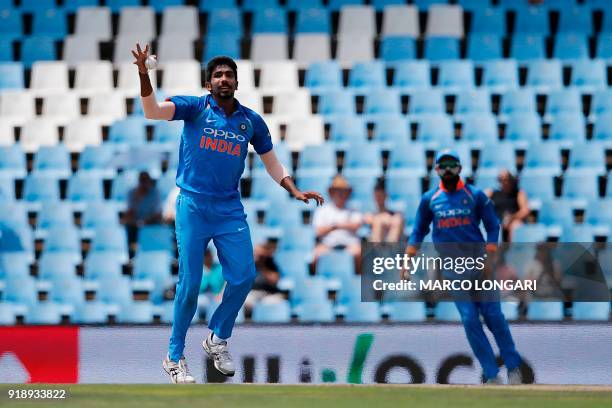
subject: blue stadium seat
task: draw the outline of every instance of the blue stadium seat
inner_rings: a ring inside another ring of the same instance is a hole
[[[287,203],[281,203],[271,202],[266,214],[265,219],[266,225],[272,227],[297,227],[303,224],[303,213],[304,206],[302,202],[292,201]]]
[[[543,143],[538,144],[531,142],[525,156],[525,168],[529,169],[534,168],[540,169],[544,171],[548,171],[552,174],[559,174],[561,170],[561,156],[559,146],[555,144]]]
[[[461,317],[457,308],[453,302],[442,301],[437,303],[434,309],[434,316],[437,321],[452,322],[457,322],[461,321]]]
[[[121,276],[123,277],[110,277],[100,278],[98,281],[99,285],[98,298],[103,302],[107,304],[113,304],[122,307],[131,303],[132,299],[131,282],[129,278]]]
[[[590,35],[593,31],[592,20],[592,14],[590,8],[577,6],[569,8],[562,8],[560,11],[560,17],[559,21],[558,34],[563,33],[577,33],[586,35]]]
[[[173,150],[177,148],[180,141],[183,128],[183,121],[158,121],[154,124],[153,131],[153,142],[161,149],[165,151]]]
[[[295,286],[291,293],[290,300],[295,305],[306,302],[314,302],[325,301],[327,298],[327,282],[323,279],[319,277],[307,277],[299,283],[301,284]]]
[[[366,95],[365,101],[364,112],[367,121],[371,122],[386,115],[401,115],[401,102],[399,93],[395,90],[389,90],[385,89],[383,90],[374,90]]]
[[[330,143],[320,145],[313,145],[305,146],[303,150],[300,153],[297,171],[298,179],[303,176],[314,175],[332,176],[337,171],[335,151]]]
[[[527,85],[532,87],[537,91],[549,91],[553,89],[557,89],[562,87],[562,75],[560,62],[556,60],[540,60],[538,61],[532,61],[528,66]]]
[[[90,251],[88,254],[84,264],[84,273],[85,279],[95,281],[104,279],[108,277],[111,278],[120,278],[122,275],[122,261],[115,252],[107,251]]]
[[[138,0],[107,0],[105,3],[107,7],[109,7],[113,13],[119,13],[121,9],[121,8],[130,6],[128,7],[140,6],[142,1]]]
[[[570,200],[562,199],[554,199],[543,201],[538,212],[538,222],[549,227],[555,226],[563,228],[574,224],[574,212],[572,203]]]
[[[429,62],[424,60],[417,60],[413,61],[403,61],[394,65],[395,67],[395,71],[393,81],[393,86],[404,93],[419,89],[429,89],[431,86],[430,69]]]
[[[335,321],[335,317],[332,303],[329,301],[323,301],[319,302],[308,302],[303,304],[298,315],[298,321],[303,322],[307,322],[330,323]]]
[[[378,176],[371,174],[357,174],[355,175],[345,175],[352,188],[351,202],[362,206],[373,205],[372,194]]]
[[[84,324],[105,324],[108,319],[107,311],[105,306],[102,302],[94,301],[87,301],[82,304],[75,312],[75,323]]]
[[[555,39],[553,57],[564,61],[571,60],[588,59],[589,55],[587,38],[584,34],[570,33],[558,33]]]
[[[0,325],[12,326],[16,323],[16,318],[14,308],[11,304],[5,303],[0,303]]]
[[[32,231],[28,225],[24,223],[7,222],[7,219],[0,223],[0,230],[3,238],[0,242],[0,252],[7,253],[24,253],[30,260],[34,260],[34,251],[33,247],[34,239]]]
[[[491,97],[489,91],[485,89],[478,89],[474,90],[468,90],[458,93],[455,103],[455,109],[454,114],[459,119],[466,115],[475,114],[480,114],[484,116],[492,112],[491,103]]]
[[[523,89],[512,90],[507,92],[502,96],[500,112],[501,115],[511,115],[515,113],[532,114],[536,112],[536,96],[532,89],[521,88]]]
[[[426,306],[424,302],[408,302],[397,301],[386,304],[385,306],[388,310],[389,314],[389,320],[392,322],[425,322],[427,319],[426,310]]]
[[[604,198],[602,199],[589,201],[586,208],[585,213],[585,218],[586,222],[595,227],[601,227],[605,229],[612,229],[612,200]]]
[[[577,61],[572,64],[571,79],[571,85],[578,88],[583,92],[592,93],[596,90],[605,89],[607,85],[606,71],[606,67],[603,60],[592,60],[586,59]]]
[[[483,85],[489,88],[490,91],[496,93],[518,88],[519,81],[518,78],[518,69],[516,61],[509,59],[501,59],[484,62],[484,66]]]
[[[393,115],[388,117],[382,117],[374,121],[374,129],[375,133],[374,140],[384,149],[394,150],[394,146],[406,144],[406,143],[410,142],[409,121],[402,116]]]
[[[231,9],[237,7],[236,0],[200,0],[199,5],[199,9],[203,11],[209,12],[218,9]]]
[[[558,90],[549,93],[547,97],[546,110],[545,114],[550,121],[554,115],[555,116],[561,113],[582,113],[582,109],[581,96],[577,89],[571,88]]]
[[[593,140],[597,141],[608,142],[612,142],[612,112],[604,114],[598,116],[595,122],[593,133]]]
[[[515,301],[501,301],[501,308],[505,318],[509,321],[514,321],[519,320],[519,302]]]
[[[296,34],[311,33],[318,33],[329,34],[331,31],[329,13],[326,8],[322,7],[305,8],[301,6],[297,11],[296,26]]]
[[[116,170],[112,163],[115,153],[115,147],[111,144],[104,144],[97,146],[86,146],[79,156],[79,171],[83,171],[93,173],[97,173],[105,178],[113,178],[116,174]]]
[[[0,174],[0,200],[4,200],[8,202],[16,200],[15,189],[15,181],[12,177]]]
[[[56,0],[21,0],[20,4],[20,8],[23,12],[28,13],[38,12],[36,11],[43,10],[52,9],[56,7]]]
[[[91,250],[94,251],[105,251],[114,252],[119,260],[120,259],[124,264],[128,259],[128,246],[126,232],[124,228],[120,227],[103,227],[95,230],[94,238],[92,239]]]
[[[33,307],[37,302],[37,297],[36,280],[30,276],[14,278],[9,278],[5,280],[5,289],[4,300],[10,302],[23,304],[29,307]]]
[[[414,174],[406,174],[390,173],[387,178],[386,183],[386,188],[389,198],[393,201],[402,201],[413,200],[418,197],[420,197],[422,193],[421,184],[421,178]]]
[[[460,59],[460,52],[459,41],[457,38],[447,37],[428,37],[425,42],[425,58],[433,62],[456,59]]]
[[[18,62],[8,62],[4,63],[0,63],[0,89],[23,89],[25,86],[23,70],[23,65]]]
[[[608,31],[610,32],[600,34],[597,38],[596,57],[601,59],[608,60],[612,59],[612,30]],[[609,17],[608,20],[612,22],[612,17]],[[612,13],[608,12],[606,15],[610,16]]]
[[[563,191],[562,197],[577,200],[595,200],[599,198],[599,189],[597,177],[597,174],[587,170],[581,171],[568,171],[564,174]]]
[[[521,113],[519,112],[509,115],[505,132],[505,140],[513,143],[519,147],[526,147],[527,144],[538,143],[542,140],[542,133],[540,117],[535,113]]]
[[[595,11],[596,10],[606,11],[610,9],[610,3],[606,0],[585,0],[585,5],[589,7]],[[612,21],[608,19],[608,24],[603,26],[607,28],[612,28]]]
[[[572,314],[573,320],[578,321],[608,321],[610,317],[610,302],[574,302],[572,306]]]
[[[298,11],[304,8],[319,8],[323,7],[323,0],[288,0],[286,6],[287,10],[292,11]]]
[[[510,54],[511,57],[519,61],[526,61],[546,58],[545,43],[544,36],[539,34],[515,34],[512,39]]]
[[[15,144],[8,146],[0,146],[0,176],[15,179],[20,179],[25,177],[27,173],[25,154],[19,145],[20,144]]]
[[[426,114],[440,114],[445,112],[444,98],[440,90],[436,89],[434,90],[424,91],[424,90],[415,92],[410,95],[409,102],[409,115],[415,115],[415,117]]]
[[[411,60],[416,58],[416,41],[413,37],[407,36],[387,36],[382,39],[381,44],[380,58],[385,61],[394,63],[406,60]]]
[[[381,316],[379,308],[379,304],[374,302],[354,302],[347,305],[347,311],[345,317],[345,322],[356,323],[377,323],[381,321]]]
[[[174,250],[174,239],[172,231],[167,225],[147,225],[139,228],[137,240],[139,251],[163,251],[170,252]]]
[[[414,0],[413,2],[418,9],[421,10],[427,10],[431,5],[442,4],[448,4],[448,0]]]
[[[71,170],[70,157],[68,150],[62,145],[57,145],[53,146],[41,146],[35,156],[33,167],[37,174],[50,176],[54,178],[63,179],[69,178],[72,172]]]
[[[597,143],[595,142],[577,144],[571,149],[569,159],[569,168],[574,169],[591,169],[595,172],[602,174],[605,172],[605,148]]]
[[[291,312],[289,302],[285,300],[275,302],[260,302],[255,305],[253,309],[253,321],[257,323],[289,323],[291,319]]]
[[[462,6],[464,10],[474,13],[479,10],[490,8],[491,4],[491,0],[458,0],[457,3],[458,4]]]
[[[39,279],[46,280],[77,279],[75,272],[75,267],[74,260],[67,257],[61,252],[45,252],[45,254],[40,258],[38,276]],[[62,231],[61,227],[57,229],[57,231]]]
[[[146,144],[146,138],[145,119],[141,117],[136,117],[132,116],[125,119],[114,122],[111,126],[109,132],[109,138],[108,142],[118,146],[132,146]]]
[[[36,37],[28,37],[23,40],[21,51],[21,60],[25,68],[27,69],[31,68],[34,62],[39,61],[52,61],[57,59],[57,55],[55,47],[55,41],[53,38],[44,36],[38,36]]]
[[[286,202],[289,198],[289,197],[285,190],[267,175],[263,175],[260,177],[254,177],[253,180],[251,194],[250,198],[258,202],[263,203],[276,200],[282,202]]]
[[[342,86],[342,73],[340,65],[334,61],[330,61],[326,62],[312,63],[307,70],[305,76],[305,87],[309,88],[312,93],[319,93],[322,91],[328,91],[341,88]]]
[[[210,10],[208,18],[208,33],[213,33],[218,35],[223,34],[229,34],[243,36],[241,17],[239,9],[231,8],[219,8]]]
[[[51,8],[46,10],[39,10],[34,13],[33,20],[33,30],[32,35],[37,36],[41,36],[53,38],[55,40],[62,40],[67,35],[68,31],[67,20],[65,11],[60,9]]]
[[[472,17],[471,30],[472,36],[475,34],[492,34],[502,38],[506,33],[506,18],[504,10],[501,8],[486,7],[488,8],[474,8],[472,12]],[[490,4],[487,0],[483,1]]]
[[[334,250],[322,255],[317,261],[316,267],[317,275],[327,278],[333,278],[342,280],[355,275],[355,265],[353,256],[349,252],[340,250],[341,251]]]
[[[205,60],[209,60],[218,55],[226,55],[239,60],[241,58],[240,43],[240,37],[231,33],[218,34],[214,33],[215,34],[210,34],[205,37]]]
[[[0,223],[8,227],[22,226],[29,227],[27,212],[27,207],[23,201],[0,201]]]
[[[121,312],[119,316],[119,322],[123,323],[142,324],[149,324],[153,322],[154,314],[155,313],[153,303],[149,301],[134,301],[129,303],[122,307]]]
[[[516,14],[514,32],[517,33],[521,33],[538,34],[544,36],[548,35],[550,32],[548,10],[543,7],[529,7]]]
[[[440,64],[440,68],[438,82],[438,87],[441,87],[445,93],[456,93],[465,89],[470,89],[474,87],[474,67],[472,62],[468,60],[458,60],[456,61],[442,61]]]
[[[249,12],[256,12],[263,9],[279,8],[278,0],[244,0],[242,3],[242,10]]]
[[[75,277],[69,278],[56,278],[51,280],[52,286],[50,293],[50,299],[58,304],[74,308],[71,314],[74,314],[75,309],[79,309],[85,300],[85,295],[84,291],[83,280]]]
[[[287,20],[287,16],[284,9],[278,8],[260,8],[254,11],[252,32],[255,34],[266,33],[280,33],[284,34],[288,31]]]
[[[418,125],[417,130],[417,140],[431,149],[437,149],[443,146],[449,146],[453,144],[454,138],[454,129],[451,119],[446,114],[442,114],[432,114],[422,115],[417,121]]]
[[[40,175],[35,173],[31,173],[26,177],[24,187],[24,194],[23,196],[25,200],[31,203],[37,203],[53,201],[58,201],[60,198],[59,186],[58,181],[56,178],[46,175]]]
[[[185,1],[186,0],[149,0],[148,5],[153,8],[156,13],[162,13],[165,8],[167,7],[176,6],[180,6],[184,5]]]
[[[39,212],[37,218],[37,231],[45,231],[56,226],[74,226],[74,220],[72,208],[69,203],[63,202],[55,202],[53,203],[49,203],[43,206]]]
[[[25,322],[28,324],[33,324],[56,325],[60,323],[62,319],[59,306],[53,302],[42,302],[34,305],[28,309],[28,313],[25,317]]]
[[[586,123],[583,115],[579,112],[564,112],[556,115],[551,126],[549,136],[549,140],[559,142],[560,145],[564,147],[569,147],[586,142]]]
[[[516,227],[513,232],[513,242],[521,242],[525,243],[538,242],[542,242],[546,241],[547,235],[547,230],[545,225],[541,224],[523,224]]]
[[[71,178],[68,184],[67,199],[71,201],[76,208],[84,209],[87,204],[91,202],[98,202],[104,200],[103,183],[101,178],[97,173],[81,172],[76,172]]]
[[[13,41],[21,39],[24,31],[23,29],[22,14],[20,10],[14,9],[4,9],[0,14],[0,38],[1,38],[7,41]]]
[[[303,249],[284,249],[276,252],[274,256],[275,261],[283,278],[290,278],[297,282],[300,282],[307,278],[309,272],[307,263],[309,260]]]
[[[328,9],[331,11],[339,11],[343,6],[354,5],[362,5],[364,2],[364,0],[330,0],[328,3]]]
[[[485,144],[496,144],[499,142],[498,133],[498,127],[496,119],[492,114],[475,113],[464,115],[461,119],[462,124],[461,131],[461,140],[467,143],[473,147],[477,148]]]
[[[167,287],[172,285],[171,266],[171,255],[166,251],[139,251],[133,260],[134,268],[134,279],[141,280],[151,280],[154,284],[154,288],[151,294],[151,298],[154,303],[160,303],[163,299],[163,292]]]
[[[7,40],[3,38],[0,38],[0,64],[1,64],[7,62],[12,62],[14,57],[13,52],[13,47],[12,40]],[[0,87],[2,86],[0,81]],[[0,69],[1,69],[1,65],[0,65]]]
[[[78,229],[73,225],[68,226],[57,226],[53,227],[48,230],[44,245],[44,253],[50,253],[56,252],[68,254],[66,256],[73,260],[80,261],[81,257],[81,240]]]
[[[308,225],[300,225],[298,226],[287,226],[283,228],[284,232],[280,244],[280,249],[289,251],[294,250],[301,250],[308,255],[314,247],[315,239],[315,232],[313,227]]]
[[[353,88],[360,91],[368,91],[378,88],[382,88],[386,87],[385,71],[385,67],[383,63],[379,61],[369,62],[355,63],[352,68],[349,74],[349,87]]]
[[[315,174],[314,171],[312,175],[298,175],[297,185],[300,190],[307,191],[317,191],[321,193],[327,202],[329,198],[327,190],[332,178],[332,175],[325,175]]]
[[[351,143],[348,147],[345,153],[343,174],[347,176],[365,174],[376,176],[382,175],[382,159],[379,146],[371,143]]]
[[[554,196],[554,189],[553,180],[550,171],[537,169],[524,169],[520,177],[519,183],[520,187],[524,190],[530,200],[551,200]]]
[[[393,174],[410,174],[421,177],[425,176],[427,168],[425,150],[421,144],[415,143],[408,144],[400,144],[390,151],[389,159],[388,178]]]
[[[469,36],[467,42],[467,58],[468,58],[476,62],[481,62],[503,58],[502,42],[500,36],[493,34],[486,34],[476,33]]]
[[[64,0],[63,3],[64,10],[69,13],[76,13],[80,7],[95,7],[99,5],[99,0]]]
[[[565,227],[559,239],[559,242],[590,243],[594,242],[595,236],[595,229],[590,225],[580,224]]]
[[[331,123],[330,134],[330,141],[338,148],[344,150],[351,144],[367,142],[367,130],[365,121],[361,117],[353,116],[343,116],[334,119]]]
[[[492,143],[488,144],[485,144],[480,151],[479,164],[479,170],[484,169],[498,169],[496,170],[506,169],[514,173],[516,170],[516,156],[514,146],[508,143]]]

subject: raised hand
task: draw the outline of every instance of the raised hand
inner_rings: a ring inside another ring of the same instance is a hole
[[[146,73],[149,71],[146,67],[145,62],[148,56],[149,49],[149,45],[147,44],[143,52],[141,48],[139,42],[136,45],[136,50],[131,50],[133,57],[134,55],[135,60],[133,64],[137,65],[138,69],[140,73]]]
[[[321,194],[317,192],[312,191],[308,191],[306,192],[299,192],[294,195],[294,197],[298,200],[300,200],[306,203],[308,203],[310,199],[314,199],[317,204],[317,205],[321,205],[325,202]]]

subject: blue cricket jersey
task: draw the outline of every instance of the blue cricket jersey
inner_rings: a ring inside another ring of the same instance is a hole
[[[228,117],[210,94],[199,97],[195,96],[175,96],[167,99],[175,104],[175,112],[172,120],[184,120],[184,128],[181,138],[176,183],[179,188],[214,198],[239,198],[238,184],[244,170],[248,149],[248,143],[252,144],[256,152],[261,155],[271,150],[273,146],[268,128],[259,114],[235,101],[237,109]]]
[[[500,223],[495,213],[493,203],[484,192],[459,180],[456,191],[452,192],[445,189],[442,183],[425,193],[422,198],[416,216],[415,224],[408,243],[412,245],[421,243],[429,231],[433,222],[432,239],[434,243],[451,242],[485,242],[479,227],[481,219],[485,227],[488,243],[497,243],[500,229]]]

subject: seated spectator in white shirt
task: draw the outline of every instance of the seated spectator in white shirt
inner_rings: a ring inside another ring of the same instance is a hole
[[[314,253],[314,263],[322,255],[327,252],[334,249],[339,250],[347,250],[355,257],[356,267],[359,272],[361,249],[360,237],[356,234],[363,223],[363,218],[361,213],[347,208],[346,205],[350,197],[352,189],[348,181],[343,177],[338,175],[333,178],[328,190],[331,203],[327,203],[317,209],[314,214],[313,222],[319,242],[315,248]]]

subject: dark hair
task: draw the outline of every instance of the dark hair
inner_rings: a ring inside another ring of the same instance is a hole
[[[235,62],[231,57],[227,56],[216,56],[210,60],[207,64],[206,69],[206,82],[210,82],[213,72],[218,66],[225,65],[229,66],[232,70],[236,79],[237,79],[237,66]]]
[[[385,180],[383,177],[379,177],[381,178],[378,178],[376,183],[374,187],[374,191],[381,191],[385,192],[386,191]]]

